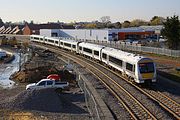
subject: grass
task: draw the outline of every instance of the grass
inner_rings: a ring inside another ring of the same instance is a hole
[[[180,83],[180,73],[179,70],[177,74],[173,74],[166,72],[162,71],[158,71],[158,74],[173,81]]]

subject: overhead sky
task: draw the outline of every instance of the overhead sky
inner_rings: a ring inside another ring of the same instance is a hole
[[[124,20],[128,20],[130,21],[134,19],[138,19],[149,20],[154,16],[160,16],[164,17],[176,15],[180,16],[180,0],[0,0],[0,16],[3,20],[4,22],[9,21],[16,22],[25,20],[29,22],[29,21],[34,20],[32,21],[39,23],[48,22],[55,22],[58,20],[63,22],[84,21],[91,21],[98,20],[103,16],[110,16],[112,22],[114,22],[118,21],[123,22]]]

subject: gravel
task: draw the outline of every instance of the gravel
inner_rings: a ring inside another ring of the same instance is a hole
[[[80,120],[83,119],[88,119],[91,117],[90,116],[85,105],[84,95],[80,90],[78,87],[73,87],[68,91],[64,91],[60,93],[56,92],[55,91],[54,89],[50,89],[32,90],[25,90],[21,92],[18,89],[20,88],[16,87],[18,88],[11,90],[13,91],[6,91],[6,94],[11,93],[9,97],[2,94],[0,94],[2,97],[6,97],[4,99],[0,101],[0,118],[1,120],[1,116],[7,116],[7,117],[13,113],[17,113],[17,114],[21,113],[25,113],[26,116],[26,112],[31,113],[34,119],[38,117],[39,116],[43,116],[48,119],[66,119],[72,118]],[[16,96],[13,96],[12,92],[15,92]]]
[[[83,73],[86,78],[88,78],[99,94],[104,101],[106,105],[107,105],[113,116],[115,120],[117,119],[118,120],[130,120],[131,118],[130,114],[127,111],[120,102],[119,103],[115,97],[114,99],[114,97],[100,81],[94,76],[90,73],[89,73],[82,68],[83,69],[79,69],[79,70],[81,73],[81,74]]]
[[[62,111],[63,105],[62,107],[62,103],[58,95],[54,90],[55,89],[43,89],[41,90],[36,90],[26,91],[28,90],[23,91],[15,96],[14,97],[10,97],[9,99],[5,101],[1,101],[0,104],[0,109],[9,109],[13,110],[17,109],[22,110],[35,110],[49,112],[58,112]]]

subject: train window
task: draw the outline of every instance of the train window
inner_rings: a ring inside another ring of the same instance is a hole
[[[34,37],[34,39],[39,40],[39,38],[38,37]]]
[[[32,36],[31,39],[34,39]]]
[[[126,63],[126,69],[130,71],[133,71],[133,65],[129,63]]]
[[[122,66],[122,60],[120,60],[114,57],[110,56],[109,57],[109,61],[119,66]]]
[[[149,62],[151,63],[140,63],[139,66],[140,73],[150,73],[154,72],[154,66],[153,62]]]
[[[40,38],[41,41],[43,41],[43,38]]]
[[[74,48],[76,48],[76,45],[71,46]]]
[[[99,56],[99,51],[95,51],[94,49],[94,55]]]
[[[87,52],[92,54],[92,50],[87,48],[84,48],[83,51]]]
[[[47,41],[47,39],[44,40]]]
[[[48,39],[49,42],[54,43],[54,40],[52,40]]]
[[[71,44],[67,43],[64,43],[65,46],[70,47],[71,47]]]
[[[107,59],[107,54],[103,53],[102,56],[103,59]]]
[[[82,47],[79,47],[79,50],[82,50]]]
[[[61,45],[63,45],[63,42],[61,42]]]
[[[58,41],[55,41],[56,44],[58,44]]]

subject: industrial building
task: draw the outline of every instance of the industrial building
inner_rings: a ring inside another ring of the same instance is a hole
[[[62,37],[75,39],[82,40],[89,40],[106,41],[114,41],[130,39],[135,39],[139,40],[144,39],[153,36],[157,35],[156,34],[156,30],[163,29],[159,27],[158,28],[154,27],[134,27],[132,28],[114,29],[40,29],[40,35],[46,36],[49,37]]]
[[[109,29],[61,29],[57,30],[45,29],[41,29],[40,31],[40,35],[51,37],[60,37],[71,38],[81,40],[94,40],[109,41],[118,40],[118,33],[119,29],[111,29],[113,30]]]

